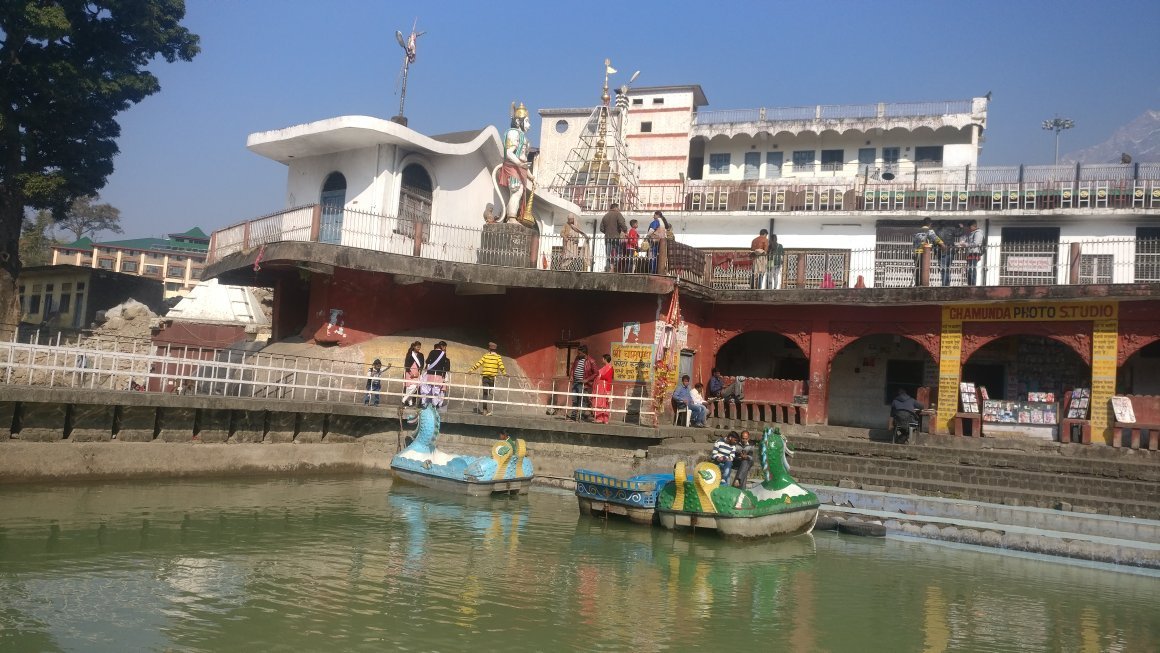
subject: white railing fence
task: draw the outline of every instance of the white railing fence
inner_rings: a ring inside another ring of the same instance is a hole
[[[261,399],[281,403],[289,409],[294,402],[357,403],[398,406],[407,398],[421,398],[425,386],[438,385],[450,408],[466,410],[481,404],[504,407],[504,412],[532,414],[567,409],[577,398],[590,406],[595,396],[556,388],[552,379],[501,376],[496,379],[490,398],[485,399],[480,375],[453,371],[442,381],[432,378],[429,383],[403,378],[401,370],[388,367],[381,379],[380,390],[369,390],[367,368],[361,363],[233,350],[191,348],[153,347],[145,342],[139,347],[93,348],[93,340],[82,338],[43,343],[34,338],[31,342],[11,341],[0,346],[0,381],[11,385],[115,391],[163,392],[172,394]],[[653,415],[650,388],[636,384],[614,384],[608,409],[613,421],[625,421],[628,415]]]

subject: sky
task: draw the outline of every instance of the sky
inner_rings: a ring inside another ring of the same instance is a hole
[[[594,106],[599,100],[605,57],[621,72],[612,82],[623,83],[632,71],[641,70],[636,86],[701,84],[710,103],[706,110],[827,104],[964,99],[993,92],[980,165],[1052,163],[1054,138],[1040,123],[1056,115],[1073,119],[1076,127],[1062,134],[1061,153],[1095,145],[1147,109],[1160,109],[1160,2],[1153,0],[989,0],[689,2],[553,3],[436,2],[406,3],[382,0],[187,0],[186,26],[201,37],[201,53],[191,62],[153,63],[162,90],[120,115],[120,154],[100,200],[120,208],[125,235],[100,234],[99,238],[160,236],[198,226],[209,231],[284,209],[287,167],[246,150],[247,135],[347,114],[389,118],[398,112],[402,53],[393,32],[408,33],[416,18],[422,35],[409,78],[405,112],[414,130],[431,134],[506,125],[511,101],[524,102],[531,110],[533,140],[539,140],[539,108]]]

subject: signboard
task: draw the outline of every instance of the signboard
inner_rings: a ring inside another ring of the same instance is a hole
[[[984,304],[943,306],[943,322],[970,322],[1023,321],[1027,322],[1044,321],[1059,321],[1118,320],[1118,302],[1028,302],[1016,304]]]
[[[653,383],[653,362],[654,348],[653,344],[625,343],[611,343],[611,354],[615,382],[640,383]]]
[[[1006,271],[1011,272],[1038,274],[1051,274],[1054,266],[1054,256],[1034,256],[1028,255],[1020,256],[1008,255],[1006,258]]]
[[[1114,396],[1110,398],[1113,411],[1117,421],[1130,424],[1135,422],[1134,410],[1130,398],[1123,396]]]

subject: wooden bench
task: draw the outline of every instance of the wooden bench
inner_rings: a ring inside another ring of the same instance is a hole
[[[1157,450],[1160,443],[1160,396],[1150,395],[1128,395],[1127,397],[1131,402],[1136,421],[1132,423],[1123,423],[1117,420],[1114,422],[1113,447],[1123,447],[1123,430],[1129,431],[1129,447],[1134,449],[1145,448],[1152,450]]]

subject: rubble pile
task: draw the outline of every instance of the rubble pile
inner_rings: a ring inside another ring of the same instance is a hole
[[[121,338],[149,339],[151,335],[151,328],[157,317],[146,305],[134,299],[129,299],[124,302],[104,311],[105,321],[93,330],[93,334]]]

